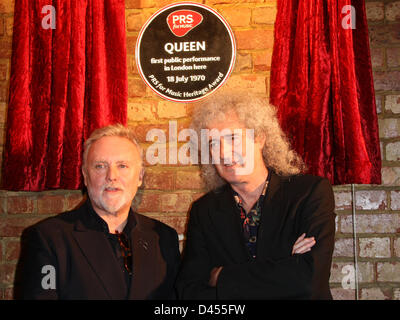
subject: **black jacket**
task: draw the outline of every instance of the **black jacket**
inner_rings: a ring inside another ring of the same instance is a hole
[[[79,209],[61,214],[45,220],[30,228],[26,243],[27,247],[24,251],[21,270],[20,296],[16,295],[16,298],[31,299],[126,299],[126,291],[120,289],[125,286],[123,274],[105,232],[92,229],[89,222],[90,201],[86,201]],[[175,297],[173,286],[179,266],[180,258],[177,234],[175,230],[158,221],[133,212],[136,222],[130,234],[133,259],[133,274],[128,299],[170,299]],[[41,269],[46,265],[54,266],[56,273],[56,289],[43,289],[41,283],[44,276]]]
[[[231,187],[226,185],[218,190],[210,192],[195,202],[190,213],[186,245],[181,270],[178,276],[177,285],[179,298],[187,299],[332,299],[329,287],[330,270],[334,243],[335,228],[334,197],[329,180],[309,175],[282,177],[273,173],[263,205],[260,225],[257,240],[257,259],[251,258],[244,241],[239,214],[233,196]],[[293,244],[304,231],[307,237],[315,236],[316,243],[309,253],[291,255]],[[215,288],[208,287],[208,282],[211,269],[217,266],[223,266]]]

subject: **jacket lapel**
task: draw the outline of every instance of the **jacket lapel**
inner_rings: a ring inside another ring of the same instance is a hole
[[[241,223],[239,213],[236,204],[229,186],[226,186],[216,195],[217,199],[216,211],[208,213],[212,222],[216,230],[216,234],[220,239],[227,252],[234,263],[240,263],[249,259],[250,255],[245,244],[241,228]]]
[[[137,222],[131,233],[131,243],[133,258],[133,275],[129,295],[129,299],[139,300],[143,300],[149,297],[153,290],[159,286],[164,278],[166,273],[166,266],[162,259],[158,244],[159,240],[159,236],[154,230],[152,225],[150,225],[151,221],[146,221],[139,215],[135,213],[136,222]]]
[[[282,179],[273,172],[271,170],[271,179],[268,187],[266,196],[263,203],[260,227],[259,226],[257,241],[257,257],[262,259],[267,257],[271,254],[267,249],[272,247],[267,245],[271,243],[272,239],[272,235],[278,231],[274,229],[279,225],[280,214],[282,206],[284,199],[282,184]]]
[[[103,232],[89,229],[81,219],[77,221],[73,235],[92,269],[97,276],[99,281],[102,285],[106,294],[109,299],[125,299],[124,291],[120,289],[127,285],[119,268],[119,265],[113,252],[109,242]],[[88,214],[85,204],[82,208],[86,208],[86,210],[82,212],[82,215]]]

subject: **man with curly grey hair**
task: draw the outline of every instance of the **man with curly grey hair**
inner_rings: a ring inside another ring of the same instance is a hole
[[[334,198],[332,188],[327,179],[304,174],[305,166],[298,154],[292,149],[278,122],[275,109],[264,100],[244,93],[230,92],[212,96],[195,107],[192,128],[198,132],[205,129],[209,132],[208,140],[211,160],[207,163],[202,160],[201,171],[209,192],[192,204],[188,225],[186,245],[181,269],[176,285],[181,299],[332,299],[329,286],[329,277],[334,243],[335,227]],[[248,172],[241,170],[247,166],[253,169]]]

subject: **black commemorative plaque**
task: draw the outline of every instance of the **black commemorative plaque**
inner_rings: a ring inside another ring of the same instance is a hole
[[[188,102],[202,99],[216,90],[227,80],[233,68],[236,56],[236,46],[232,30],[222,16],[214,10],[204,5],[186,2],[182,2],[167,6],[157,12],[145,23],[140,32],[136,46],[136,61],[140,75],[147,85],[158,95],[169,100],[180,102]]]

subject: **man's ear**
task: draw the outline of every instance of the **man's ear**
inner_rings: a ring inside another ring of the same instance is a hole
[[[264,146],[266,141],[266,138],[264,134],[262,134],[258,135],[255,139],[255,142],[259,144],[261,146],[261,150]]]
[[[82,166],[82,171],[81,169],[84,181],[84,184],[87,188],[87,174],[86,167],[84,166]]]

